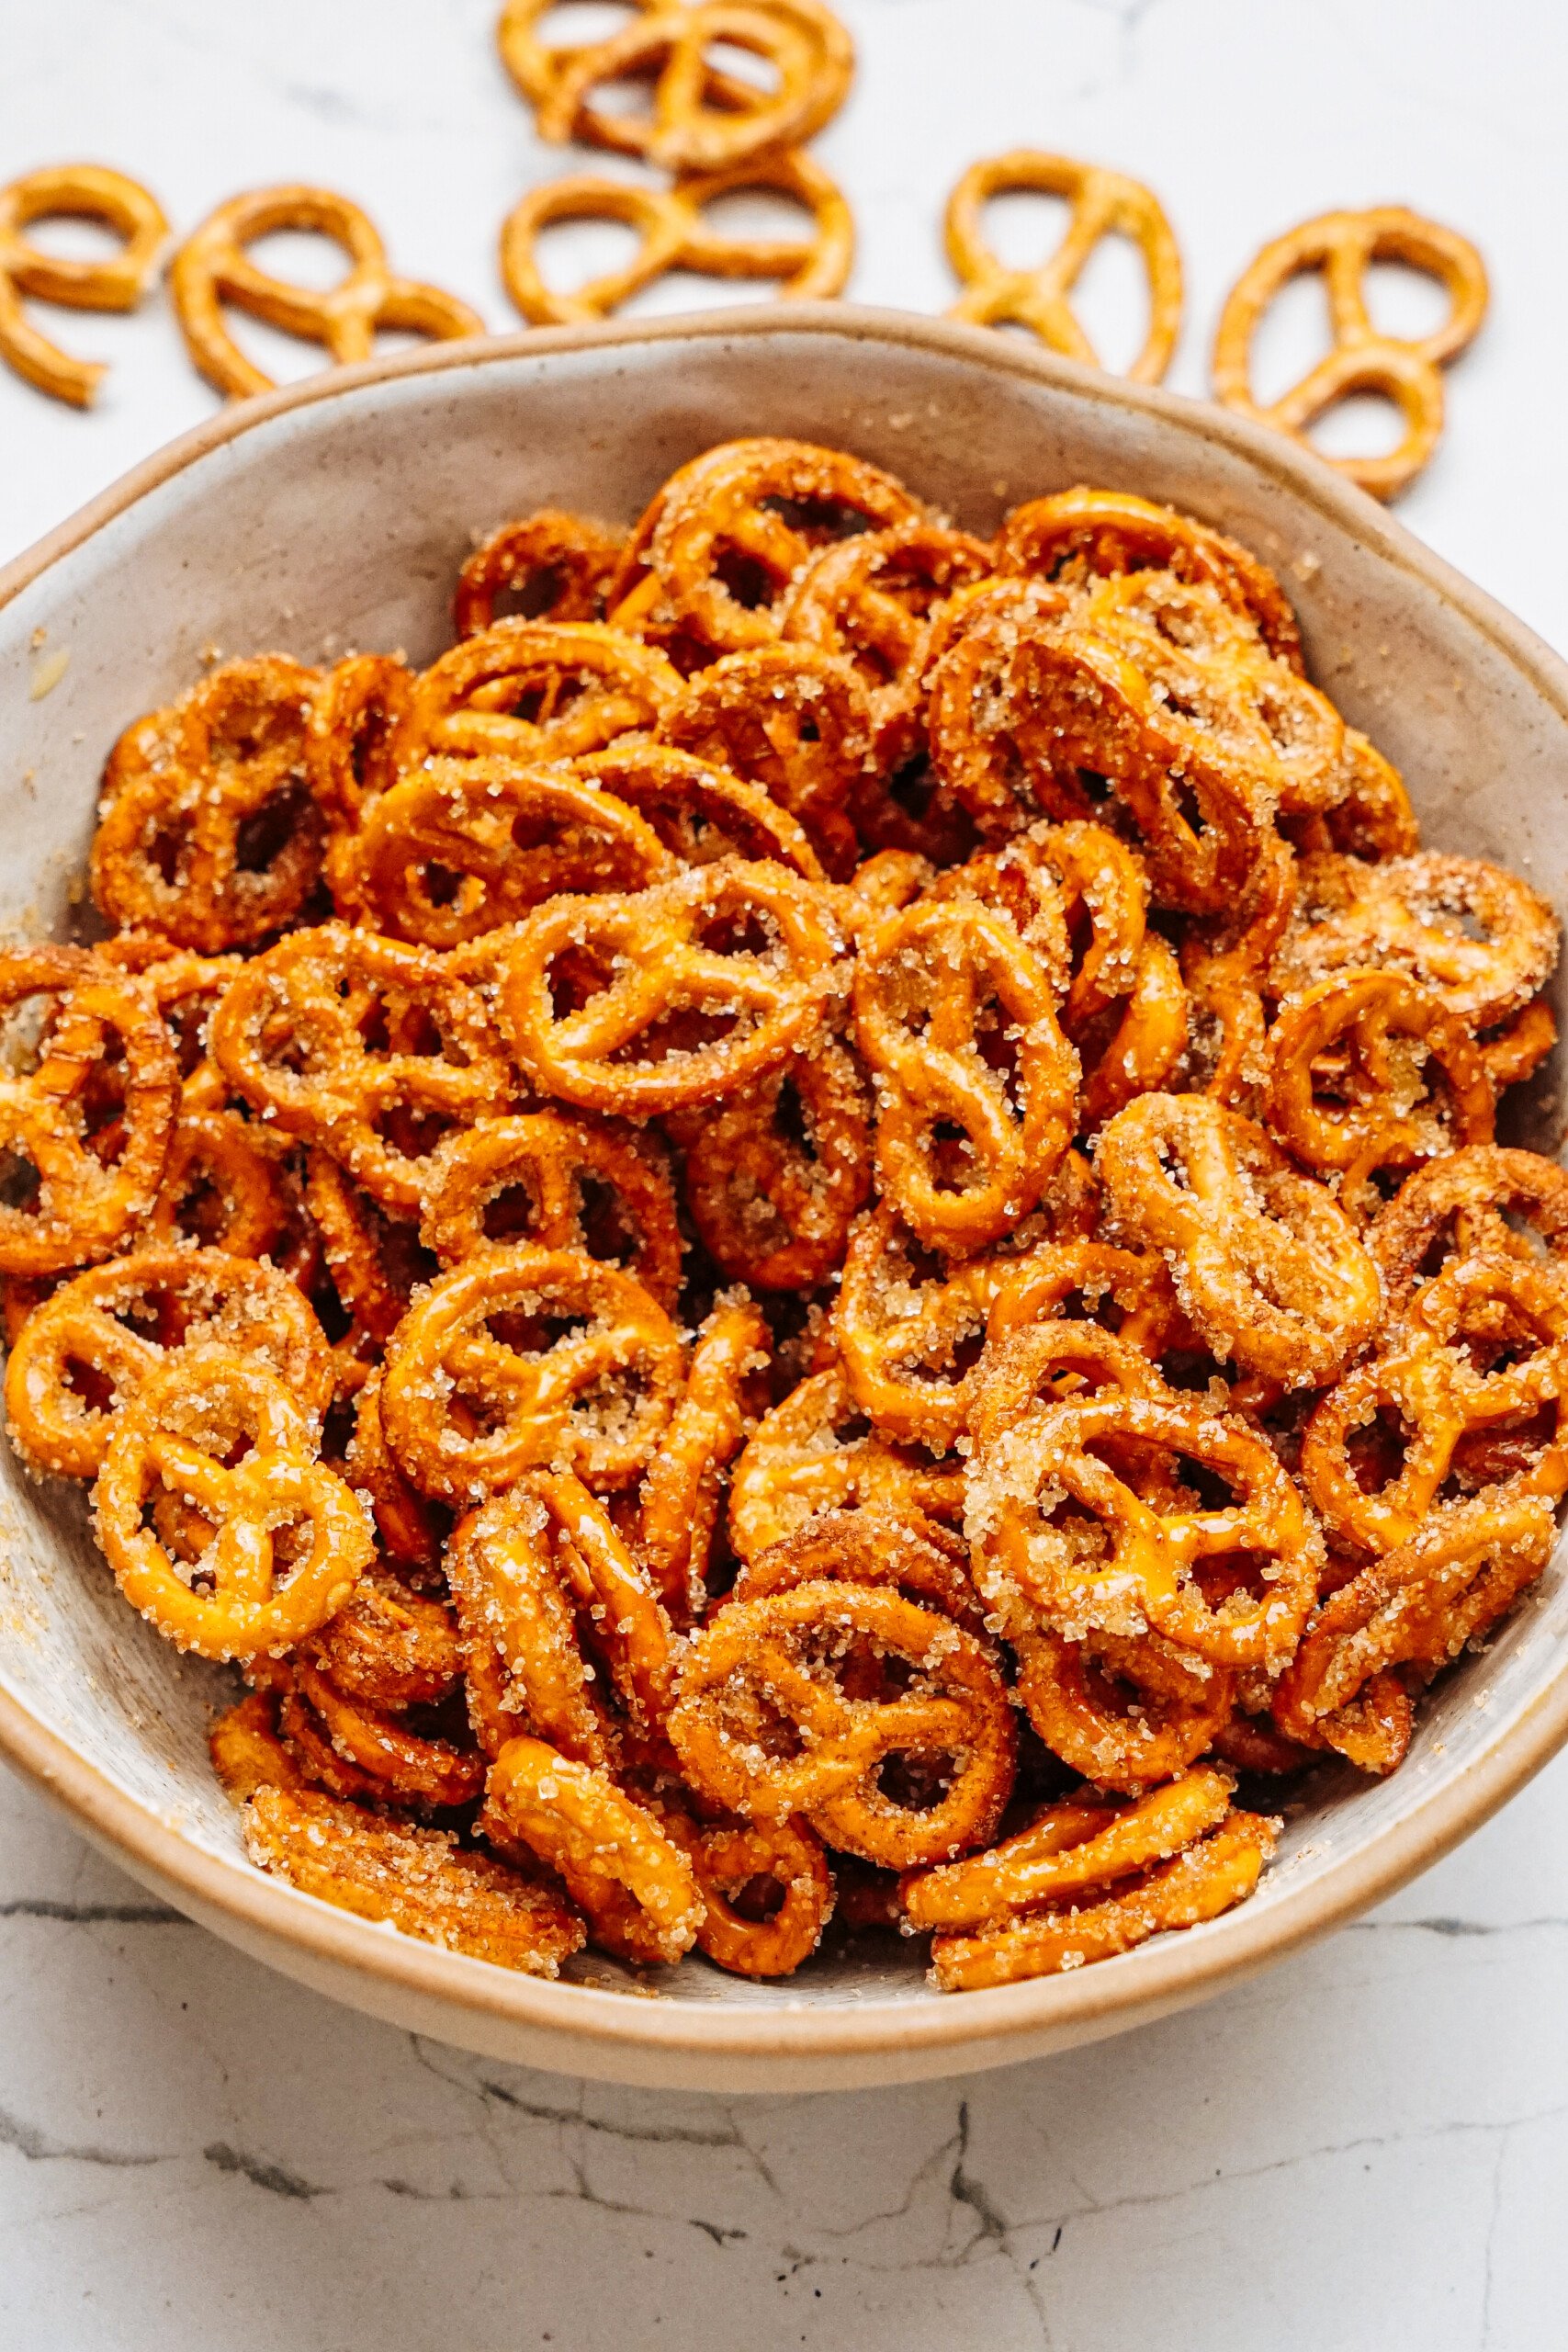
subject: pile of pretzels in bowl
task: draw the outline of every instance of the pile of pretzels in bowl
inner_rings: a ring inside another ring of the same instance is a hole
[[[832,1930],[931,1935],[932,1982],[954,1991],[1071,1969],[1220,1915],[1258,1884],[1298,1775],[1327,1761],[1384,1776],[1403,1759],[1422,1691],[1541,1574],[1568,1475],[1568,1174],[1495,1138],[1497,1101],[1551,1051],[1556,920],[1528,883],[1488,863],[1423,850],[1401,776],[1306,678],[1294,615],[1271,572],[1215,530],[1125,492],[1075,488],[1016,506],[990,541],[952,528],[892,476],[843,452],[763,437],[713,447],[671,475],[630,535],[547,510],[499,529],[462,568],[451,647],[420,673],[394,654],[226,661],[113,746],[90,861],[97,943],[6,952],[1,1227],[10,1439],[35,1472],[90,1484],[97,1541],[125,1600],[179,1647],[238,1666],[250,1688],[211,1736],[253,1860],[327,1901],[477,1958],[550,1975],[587,1942],[624,1962],[788,1976]]]

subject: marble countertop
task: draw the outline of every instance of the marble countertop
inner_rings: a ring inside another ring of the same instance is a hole
[[[377,2025],[296,1989],[165,1911],[91,1855],[29,1791],[0,1773],[0,2344],[177,2352],[286,2344],[291,2352],[427,2352],[427,2347],[904,2352],[1336,2351],[1418,2344],[1427,2352],[1552,2352],[1562,2343],[1568,2143],[1568,1761],[1560,1761],[1455,1856],[1377,1915],[1207,2007],[1111,2043],[988,2076],[840,2098],[719,2099],[623,2092],[501,2066]],[[952,299],[937,231],[944,190],[975,156],[1029,142],[1123,165],[1160,190],[1187,253],[1189,329],[1172,381],[1196,391],[1222,292],[1263,238],[1330,205],[1405,200],[1473,234],[1493,265],[1495,307],[1480,345],[1451,377],[1448,442],[1400,511],[1406,522],[1560,646],[1568,647],[1568,576],[1555,538],[1564,329],[1561,252],[1568,15],[1525,0],[838,0],[862,50],[857,94],[817,150],[852,195],[862,235],[854,293],[929,311]],[[454,287],[499,326],[511,321],[493,266],[496,225],[522,188],[574,164],[538,146],[492,55],[493,0],[53,0],[43,9],[8,0],[0,84],[0,176],[80,154],[146,177],[181,227],[237,188],[294,176],[341,187],[372,210],[399,269]],[[0,374],[0,560],[19,548],[165,437],[211,412],[165,310],[127,320],[46,314],[63,344],[114,362],[97,412],[76,416]],[[1107,264],[1091,297],[1113,343],[1132,340],[1125,285]],[[1269,357],[1283,372],[1313,328],[1306,304],[1281,323]]]

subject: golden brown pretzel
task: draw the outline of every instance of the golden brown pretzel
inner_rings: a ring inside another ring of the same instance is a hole
[[[603,590],[615,571],[622,544],[619,537],[591,518],[544,507],[492,531],[463,563],[454,596],[453,628],[459,639],[486,631],[499,616],[496,606],[504,594],[520,598],[524,616],[558,622],[591,621],[602,617]]]
[[[948,200],[945,232],[949,259],[965,290],[948,315],[990,326],[1011,321],[1026,326],[1055,350],[1092,366],[1101,365],[1068,300],[1093,250],[1107,233],[1128,236],[1142,255],[1148,280],[1150,316],[1144,345],[1126,373],[1135,382],[1158,382],[1167,371],[1179,334],[1182,308],[1182,275],[1179,251],[1170,223],[1151,189],[1121,173],[1061,155],[1023,149],[976,163],[964,174]],[[1027,189],[1068,199],[1071,209],[1066,233],[1050,259],[1032,269],[1015,269],[1002,263],[984,238],[981,222],[984,207],[994,196]]]
[[[177,1351],[143,1381],[135,1401],[117,1417],[94,1490],[95,1526],[126,1600],[178,1646],[212,1658],[245,1657],[288,1646],[316,1631],[340,1609],[375,1553],[367,1515],[345,1483],[315,1461],[315,1431],[286,1385],[259,1362],[220,1346]],[[142,1513],[160,1484],[195,1507],[214,1531],[211,1550],[192,1569],[171,1558]],[[303,1523],[310,1531],[309,1550],[295,1550],[283,1578],[273,1532]],[[233,1468],[227,1465],[242,1435],[252,1446]]]
[[[35,1180],[22,1202],[0,1205],[0,1270],[8,1274],[45,1274],[88,1264],[109,1255],[154,1208],[173,1138],[180,1093],[178,1066],[152,993],[142,981],[76,948],[48,945],[0,954],[0,1016],[8,1016],[29,1001],[50,1000],[54,1015],[31,1057],[31,1068],[0,1069],[0,1148],[11,1167]],[[106,1138],[92,1124],[94,1086],[114,1068],[116,1074],[115,1157],[106,1159],[95,1147]]]
[[[24,297],[74,310],[128,311],[134,309],[153,281],[170,229],[158,202],[144,187],[113,169],[95,164],[71,164],[37,169],[0,188],[0,356],[36,388],[72,405],[88,407],[107,368],[101,363],[81,361],[56,348],[28,320],[22,306]],[[60,217],[92,219],[125,239],[122,250],[106,259],[68,258],[41,251],[21,233],[32,222]]]
[[[745,1561],[794,1535],[821,1514],[853,1505],[873,1507],[919,1526],[928,1519],[953,1525],[962,1517],[962,1464],[954,1457],[933,1463],[922,1449],[902,1449],[872,1433],[853,1396],[841,1363],[808,1376],[762,1419],[736,1466],[730,1495],[729,1529],[735,1550]]]
[[[825,1281],[842,1261],[851,1228],[872,1187],[872,1145],[864,1085],[856,1059],[835,1036],[826,1034],[778,1069],[708,1104],[670,1116],[670,1132],[682,1152],[685,1201],[704,1244],[725,1273],[759,1290],[804,1292]]]
[[[265,1783],[250,1797],[242,1821],[247,1853],[259,1867],[276,1872],[310,1894],[441,1947],[524,1973],[551,1977],[584,1940],[583,1924],[558,1889],[489,1856],[457,1848],[446,1833],[387,1819],[351,1804]]]
[[[692,1641],[682,1668],[669,1729],[685,1772],[703,1796],[749,1816],[770,1821],[803,1812],[829,1842],[890,1867],[946,1858],[987,1839],[1010,1792],[1016,1757],[1011,1709],[996,1668],[980,1645],[945,1616],[919,1607],[886,1587],[822,1580],[724,1605]],[[879,1776],[895,1757],[947,1772],[931,1771],[928,1802],[901,1804],[889,1799]],[[874,1659],[902,1660],[908,1679],[882,1681]],[[765,1724],[773,1736],[766,1747],[757,1736]],[[870,1676],[857,1674],[863,1645]]]
[[[1322,1186],[1297,1173],[1264,1129],[1205,1098],[1152,1094],[1136,1098],[1101,1131],[1095,1159],[1120,1228],[1137,1246],[1167,1253],[1181,1304],[1220,1357],[1292,1385],[1321,1385],[1353,1355],[1375,1329],[1382,1305],[1377,1269],[1359,1245],[1348,1217]]]
[[[612,794],[558,764],[523,765],[511,755],[429,759],[377,797],[365,815],[346,864],[353,865],[355,901],[375,928],[391,936],[440,949],[452,948],[516,919],[558,893],[643,888],[675,870],[673,860],[644,820]]]
[[[822,896],[779,865],[725,858],[637,894],[556,899],[527,919],[507,956],[502,984],[502,1010],[520,1066],[544,1091],[580,1107],[635,1116],[674,1111],[719,1097],[778,1067],[812,1039],[822,1022],[837,945]],[[557,967],[587,964],[592,989],[574,1010],[558,1010]],[[689,1015],[702,1042],[684,1045],[682,1021]],[[635,1042],[644,1048],[634,1061],[626,1051]]]
[[[202,376],[226,398],[246,397],[274,389],[273,380],[241,350],[222,320],[225,301],[293,335],[321,344],[338,367],[370,357],[378,330],[391,329],[438,339],[481,336],[487,332],[479,313],[446,291],[396,276],[389,268],[381,241],[367,215],[345,197],[309,185],[288,184],[243,193],[220,204],[182,245],[170,268],[171,294],[189,354]],[[334,241],[347,254],[350,267],[337,284],[323,291],[276,277],[252,262],[245,248],[260,239],[283,230],[321,234]]]
[[[209,1031],[212,1056],[234,1091],[282,1131],[324,1147],[388,1209],[418,1212],[428,1156],[443,1131],[506,1108],[515,1086],[479,996],[446,972],[438,955],[336,922],[296,931],[244,967],[220,1003]]]
[[[966,1509],[976,1581],[987,1600],[1018,1628],[1138,1635],[1149,1627],[1215,1667],[1272,1666],[1289,1657],[1315,1598],[1323,1543],[1292,1482],[1265,1440],[1234,1418],[1222,1418],[1174,1394],[1151,1395],[1110,1385],[1094,1396],[991,1413],[983,1391],[976,1415]],[[1235,1498],[1208,1510],[1167,1468],[1184,1461],[1201,1466]]]
[[[683,1368],[680,1337],[656,1299],[635,1279],[575,1250],[551,1250],[526,1244],[477,1253],[432,1285],[405,1318],[389,1350],[380,1407],[388,1439],[400,1466],[422,1492],[457,1503],[476,1500],[512,1482],[523,1469],[555,1464],[574,1467],[595,1488],[614,1491],[638,1477],[670,1419]]]
[[[772,1337],[759,1310],[742,1292],[720,1300],[705,1320],[694,1342],[684,1388],[643,1480],[637,1505],[637,1550],[668,1610],[681,1623],[701,1613],[707,1601],[706,1572],[723,1494],[723,1475],[750,1429],[757,1385],[772,1352]]]
[[[168,707],[136,723],[117,741],[107,764],[89,871],[95,902],[112,924],[158,932],[174,945],[209,956],[256,944],[298,917],[320,871],[322,818],[310,789],[311,729],[320,673],[279,655],[225,662]]]
[[[1234,1810],[1217,1830],[1125,1885],[1113,1885],[1096,1901],[1070,1904],[1062,1911],[1043,1910],[968,1932],[943,1933],[933,1937],[931,1983],[944,1991],[976,1990],[1074,1969],[1129,1950],[1161,1931],[1190,1928],[1219,1916],[1251,1894],[1272,1852],[1280,1824],[1261,1815]]]
[[[274,1369],[308,1417],[323,1413],[333,1389],[332,1355],[317,1319],[294,1283],[276,1269],[219,1250],[180,1246],[138,1250],[68,1280],[34,1308],[12,1349],[6,1377],[6,1405],[12,1441],[36,1466],[64,1476],[92,1479],[102,1461],[113,1422],[106,1407],[128,1406],[161,1367],[168,1350],[188,1340],[220,1341]]]
[[[516,617],[501,620],[448,650],[420,676],[415,686],[412,725],[424,752],[468,756],[491,753],[526,762],[566,760],[594,752],[630,729],[649,728],[680,690],[680,675],[656,649],[600,622],[556,622]]]
[[[621,1956],[648,1964],[671,1963],[692,1947],[705,1908],[691,1861],[651,1813],[617,1787],[606,1773],[567,1758],[536,1738],[521,1736],[507,1742],[491,1768],[481,1828],[506,1850],[522,1845],[557,1872],[591,1919],[596,1942]]]
[[[1398,447],[1382,457],[1325,459],[1372,495],[1388,500],[1404,489],[1428,462],[1442,430],[1444,401],[1440,367],[1464,351],[1481,326],[1489,300],[1485,267],[1476,248],[1459,233],[1400,206],[1336,211],[1308,220],[1267,244],[1247,266],[1227,298],[1215,338],[1213,367],[1214,394],[1221,401],[1310,446],[1307,428],[1329,408],[1357,392],[1380,392],[1400,410],[1405,428]],[[1260,405],[1251,388],[1251,349],[1258,324],[1287,281],[1305,271],[1324,274],[1335,345],[1296,386],[1269,405]],[[1394,261],[1436,277],[1450,295],[1450,313],[1438,329],[1421,338],[1394,337],[1377,331],[1368,312],[1364,282],[1370,266],[1380,261]]]
[[[498,34],[502,60],[521,92],[536,108],[540,137],[557,143],[571,139],[632,154],[677,173],[711,171],[810,139],[841,105],[853,70],[853,51],[842,24],[820,0],[633,0],[631,21],[604,38],[572,46],[546,43],[536,28],[554,0],[505,0]],[[649,111],[636,114],[594,104],[592,94],[598,85],[651,83]],[[773,85],[729,73],[708,51],[739,50],[762,61]]]
[[[677,270],[723,279],[776,280],[780,300],[821,300],[841,293],[852,266],[854,240],[852,214],[836,182],[805,153],[781,152],[726,166],[660,189],[592,174],[573,175],[530,189],[508,216],[502,232],[501,266],[507,291],[519,311],[533,324],[577,324],[608,316],[660,277]],[[542,233],[558,221],[612,219],[637,232],[638,250],[627,264],[566,294],[550,287],[539,265],[538,245]],[[797,236],[727,235],[707,225],[706,207],[758,188],[795,202],[811,217],[808,233]]]
[[[1079,591],[1093,578],[1153,569],[1214,588],[1255,628],[1269,652],[1299,671],[1303,664],[1296,616],[1273,573],[1245,547],[1170,507],[1124,492],[1079,486],[1025,503],[1009,513],[996,541],[998,568]]]
[[[721,765],[761,787],[799,822],[825,870],[837,881],[847,880],[859,858],[852,814],[871,741],[872,722],[867,698],[852,667],[840,658],[806,646],[767,643],[726,656],[694,676],[659,722],[660,739]]]
[[[1073,1138],[1078,1060],[1058,1028],[1050,975],[1008,920],[975,903],[927,899],[885,919],[862,941],[853,986],[857,1039],[878,1084],[877,1159],[886,1194],[920,1238],[945,1250],[971,1250],[1000,1238],[1034,1208]],[[945,1144],[937,1131],[957,1128],[959,1144]]]
[[[682,1246],[673,1186],[656,1136],[588,1114],[547,1110],[509,1119],[483,1120],[446,1138],[434,1154],[424,1189],[422,1238],[446,1266],[503,1241],[525,1238],[546,1249],[586,1250],[600,1261],[623,1265],[668,1309],[673,1309],[680,1283]]]

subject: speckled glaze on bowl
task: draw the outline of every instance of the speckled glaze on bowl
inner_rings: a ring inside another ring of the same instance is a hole
[[[982,534],[1018,499],[1087,480],[1172,502],[1241,538],[1279,570],[1302,615],[1312,673],[1404,771],[1431,842],[1512,864],[1568,912],[1568,672],[1541,644],[1325,468],[1233,416],[1089,372],[997,334],[829,304],[516,337],[376,362],[230,410],[161,453],[0,576],[0,929],[34,934],[62,925],[87,846],[102,757],[125,720],[191,682],[210,647],[231,655],[278,649],[312,662],[355,645],[429,659],[447,639],[450,583],[476,533],[547,502],[628,524],[670,469],[714,440],[779,433],[841,445],[888,468]],[[953,1997],[926,1988],[914,1948],[874,1937],[850,1960],[818,1960],[783,1985],[750,1984],[694,1961],[649,1985],[587,1954],[553,1984],[447,1953],[345,1915],[251,1869],[206,1757],[206,1726],[231,1678],[175,1654],[120,1602],[90,1539],[80,1492],[31,1484],[0,1447],[0,1749],[59,1802],[91,1841],[185,1913],[301,1982],[407,2028],[525,2064],[632,2083],[724,2089],[841,2088],[990,2066],[1114,2032],[1213,1993],[1387,1894],[1481,1823],[1568,1739],[1568,1578],[1564,1552],[1490,1648],[1445,1679],[1402,1770],[1385,1785],[1325,1772],[1256,1898],[1228,1917],[1075,1974]],[[1556,1059],[1535,1085],[1516,1138],[1554,1151],[1562,1106]]]

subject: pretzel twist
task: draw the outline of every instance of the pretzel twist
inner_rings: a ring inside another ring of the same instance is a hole
[[[74,310],[132,311],[153,283],[170,233],[168,222],[152,194],[139,183],[104,165],[75,164],[40,168],[0,187],[0,356],[25,379],[51,396],[81,408],[90,405],[107,369],[102,363],[81,361],[60,350],[31,323],[22,307],[24,297]],[[21,233],[33,222],[62,217],[96,220],[125,239],[121,251],[106,259],[68,258],[42,251]]]
[[[1053,349],[1095,368],[1101,364],[1068,299],[1094,250],[1107,234],[1119,233],[1132,242],[1144,260],[1149,291],[1149,322],[1142,349],[1125,372],[1131,380],[1153,384],[1165,377],[1179,334],[1182,311],[1182,274],[1179,250],[1168,219],[1150,188],[1125,175],[1061,155],[1023,149],[976,163],[964,174],[949,198],[944,230],[949,260],[965,291],[948,315],[983,326],[1014,322],[1026,326]],[[1056,250],[1043,265],[1028,269],[1009,268],[990,248],[981,230],[984,206],[998,195],[1021,190],[1066,198],[1070,208],[1067,228]]]
[[[451,293],[391,273],[380,237],[367,214],[345,197],[299,183],[241,193],[218,207],[177,251],[170,273],[171,293],[190,357],[204,379],[227,398],[244,398],[275,389],[275,381],[239,348],[222,317],[225,302],[293,336],[321,344],[337,367],[370,358],[378,331],[392,329],[438,340],[482,335],[487,332],[479,314]],[[282,231],[321,234],[337,243],[348,257],[349,269],[334,287],[319,290],[282,279],[257,266],[246,250],[254,242]]]
[[[840,294],[853,265],[853,216],[837,183],[805,153],[781,152],[736,162],[659,190],[589,173],[570,175],[529,190],[508,216],[502,232],[501,267],[507,292],[520,313],[533,324],[578,324],[609,316],[660,278],[677,270],[723,280],[776,281],[780,300],[823,300]],[[637,232],[637,251],[624,266],[564,293],[549,286],[537,251],[544,232],[557,223],[580,220],[616,220]],[[809,232],[798,236],[726,235],[707,225],[707,207],[754,189],[792,200],[809,215]]]
[[[1397,495],[1428,463],[1441,433],[1445,407],[1440,368],[1470,345],[1484,319],[1489,295],[1485,267],[1475,247],[1459,233],[1399,206],[1319,215],[1268,243],[1247,267],[1227,298],[1215,337],[1212,376],[1216,399],[1310,447],[1307,429],[1330,408],[1355,393],[1380,393],[1399,410],[1405,427],[1397,447],[1382,457],[1326,459],[1359,486],[1384,501]],[[1307,270],[1323,274],[1334,339],[1332,350],[1280,400],[1262,406],[1251,389],[1251,347],[1261,317],[1288,281]],[[1437,278],[1450,297],[1450,315],[1435,332],[1418,338],[1393,337],[1375,329],[1366,305],[1365,275],[1375,263],[1394,261]]]

